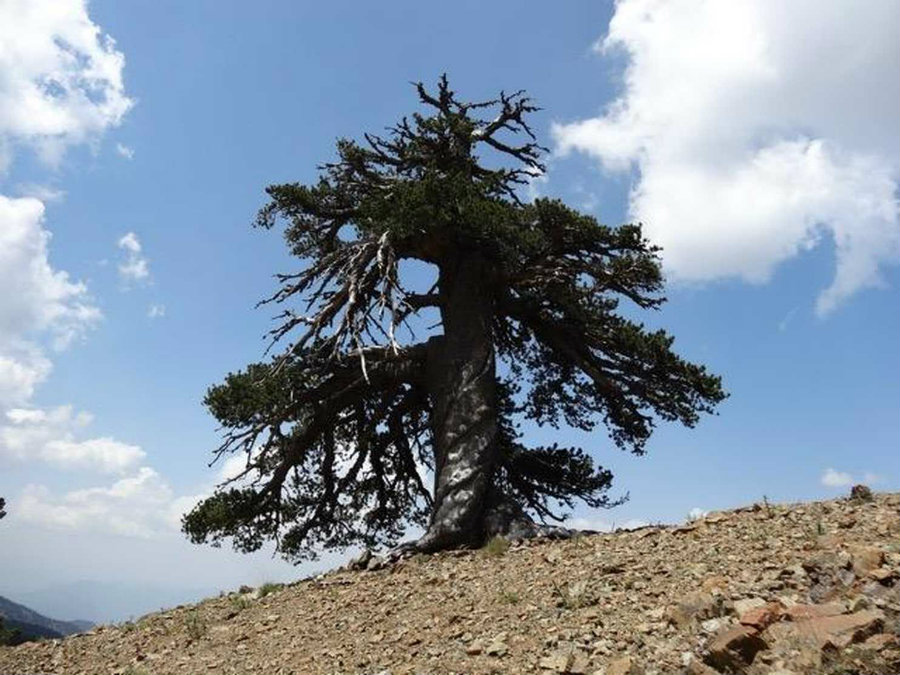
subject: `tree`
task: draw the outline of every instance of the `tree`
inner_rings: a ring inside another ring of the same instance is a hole
[[[648,330],[616,311],[623,299],[642,311],[657,308],[665,301],[658,249],[643,238],[639,224],[609,228],[553,199],[521,200],[521,187],[545,170],[540,147],[525,117],[538,108],[521,92],[478,103],[460,102],[443,76],[434,94],[416,84],[419,100],[428,111],[404,118],[383,137],[365,133],[362,141],[338,140],[337,161],[322,166],[318,183],[273,185],[255,224],[268,230],[283,222],[287,247],[306,264],[299,271],[278,275],[279,289],[262,303],[283,306],[270,340],[287,346],[276,357],[232,374],[208,391],[204,403],[227,431],[213,461],[234,452],[246,453],[245,469],[184,516],[183,529],[192,541],[219,543],[230,536],[236,549],[250,552],[273,538],[286,558],[314,557],[316,547],[394,546],[409,525],[421,526],[426,533],[409,547],[424,552],[477,543],[492,535],[533,536],[579,499],[596,508],[619,503],[607,495],[613,477],[580,448],[524,446],[517,426],[522,419],[591,431],[602,419],[615,445],[641,455],[657,419],[679,422],[691,427],[725,397],[719,378],[675,355],[668,333]],[[430,290],[411,291],[398,263],[408,258],[435,266],[438,278]],[[416,342],[416,318],[431,312],[438,315],[441,332]],[[425,472],[433,474],[433,488],[426,487]]]
[[[1,519],[6,516],[5,507],[5,499],[1,497],[0,498],[0,519]]]

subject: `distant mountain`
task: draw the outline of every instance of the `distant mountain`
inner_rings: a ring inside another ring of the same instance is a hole
[[[98,624],[134,619],[153,611],[195,601],[218,593],[219,589],[215,587],[192,588],[165,587],[146,584],[81,580],[73,582],[58,583],[42,588],[22,592],[16,591],[17,599],[40,612],[52,616],[81,617]]]
[[[86,631],[94,625],[88,621],[63,621],[49,618],[21,604],[12,601],[0,595],[0,612],[6,629],[18,629],[21,633],[23,638],[59,638],[72,634]]]

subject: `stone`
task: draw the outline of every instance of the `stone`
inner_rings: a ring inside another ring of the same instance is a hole
[[[574,659],[574,654],[572,649],[558,649],[550,654],[541,658],[538,664],[540,668],[553,671],[559,673],[567,673]]]
[[[492,656],[501,657],[508,653],[508,647],[505,641],[507,637],[507,633],[503,632],[495,636],[485,650],[485,653]]]
[[[365,568],[368,571],[375,571],[383,569],[387,566],[387,562],[385,558],[378,556],[372,556],[367,562]]]
[[[870,502],[874,500],[873,493],[869,487],[863,484],[860,484],[852,486],[850,494],[850,500],[853,502]]]
[[[880,567],[869,571],[867,576],[877,581],[881,584],[887,585],[890,581],[898,576],[898,573],[894,570],[889,569],[884,567]]]
[[[722,616],[722,603],[720,598],[714,597],[711,593],[700,591],[685,596],[675,605],[669,607],[667,613],[669,621],[680,627],[685,627],[692,622]]]
[[[768,645],[755,629],[742,625],[726,629],[717,635],[710,644],[704,660],[707,664],[717,669],[730,672],[743,670],[752,663],[757,653],[762,650],[767,649]]]
[[[630,675],[633,673],[634,665],[632,660],[629,656],[624,656],[611,661],[607,666],[605,670],[605,675]]]
[[[716,633],[721,628],[723,624],[723,620],[716,618],[702,621],[700,625],[702,630],[707,633]]]
[[[788,636],[793,635],[803,639],[812,640],[821,650],[829,645],[841,649],[850,644],[860,642],[872,635],[881,631],[884,625],[883,616],[880,612],[869,610],[833,616],[823,616],[797,621],[792,624],[781,624],[771,627],[769,631],[779,627],[778,635]]]
[[[734,601],[733,605],[735,614],[739,617],[741,617],[752,609],[759,608],[766,605],[766,601],[760,598],[751,598],[747,599],[742,599]]]
[[[347,563],[346,568],[349,570],[365,570],[367,565],[373,556],[372,550],[364,550],[360,555],[352,559]]]
[[[691,655],[691,658],[685,667],[685,673],[688,675],[718,675],[719,671],[712,668],[701,660],[696,658]]]
[[[778,621],[783,617],[785,611],[781,604],[773,602],[758,606],[747,611],[741,614],[739,618],[739,623],[761,630]]]
[[[483,644],[481,640],[475,640],[467,646],[465,650],[466,654],[471,656],[480,655],[484,650]]]
[[[824,603],[822,604],[797,604],[784,610],[784,616],[788,619],[794,621],[823,617],[842,615],[845,611],[845,606],[839,603]]]
[[[851,549],[850,551],[853,571],[860,577],[864,576],[873,570],[881,566],[884,559],[884,553],[879,548],[868,546],[859,546]]]

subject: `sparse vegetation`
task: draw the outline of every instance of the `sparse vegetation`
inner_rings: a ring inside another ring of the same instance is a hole
[[[481,553],[484,557],[491,558],[502,557],[508,550],[510,546],[510,542],[503,537],[496,536],[488,540],[484,546],[480,549]]]
[[[236,593],[229,596],[229,601],[233,609],[238,612],[248,608],[251,604],[250,600],[249,600],[240,593]]]
[[[499,594],[499,599],[502,604],[517,604],[520,602],[521,598],[517,592],[509,590],[502,590]]]
[[[208,626],[205,620],[200,615],[197,609],[191,609],[186,612],[184,616],[184,626],[189,637],[193,640],[198,640],[204,636],[207,632]]]
[[[280,583],[270,582],[266,582],[260,586],[258,593],[259,597],[262,598],[283,588],[284,584]]]

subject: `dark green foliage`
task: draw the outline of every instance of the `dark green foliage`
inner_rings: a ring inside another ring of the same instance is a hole
[[[4,498],[0,498],[0,519],[1,519],[6,516],[6,511],[4,510],[5,506],[5,500]]]
[[[446,438],[463,444],[476,427],[485,463],[477,465],[486,510],[504,502],[544,520],[561,518],[554,508],[581,500],[596,508],[617,504],[606,495],[613,476],[581,448],[525,447],[515,424],[523,417],[545,424],[591,430],[602,421],[617,446],[642,455],[656,420],[677,421],[691,427],[725,397],[719,378],[675,355],[667,332],[651,332],[618,313],[621,300],[650,311],[665,302],[658,249],[643,238],[640,225],[605,226],[553,199],[522,203],[517,189],[543,170],[540,148],[524,118],[537,109],[520,93],[480,103],[460,103],[443,78],[434,96],[418,84],[419,98],[432,115],[416,113],[392,128],[386,138],[366,134],[361,142],[339,140],[337,161],[325,165],[316,185],[273,185],[256,224],[269,229],[282,222],[288,248],[304,262],[299,272],[277,275],[281,288],[264,302],[285,306],[271,335],[272,343],[290,342],[271,362],[253,364],[210,389],[204,402],[227,432],[215,458],[236,452],[246,453],[246,470],[185,516],[182,526],[192,541],[217,543],[228,537],[239,550],[252,551],[274,538],[284,556],[297,560],[315,555],[315,548],[394,545],[410,524],[428,527],[443,490],[426,488],[421,473],[443,466],[435,457],[449,457]],[[439,281],[426,293],[409,292],[400,276],[398,261],[407,258],[435,264]],[[477,381],[450,377],[447,369],[464,368],[467,344],[491,370],[496,356],[511,375],[501,384],[492,372]],[[425,308],[438,309],[445,335],[416,343],[411,322]],[[467,418],[454,387],[463,387],[483,409]],[[435,418],[435,410],[456,410],[456,429]],[[492,155],[486,164],[478,155],[483,149]],[[477,298],[458,290],[475,287]]]
[[[28,640],[22,634],[20,630],[16,628],[7,628],[4,621],[4,617],[0,614],[0,646],[5,645],[16,645]]]

